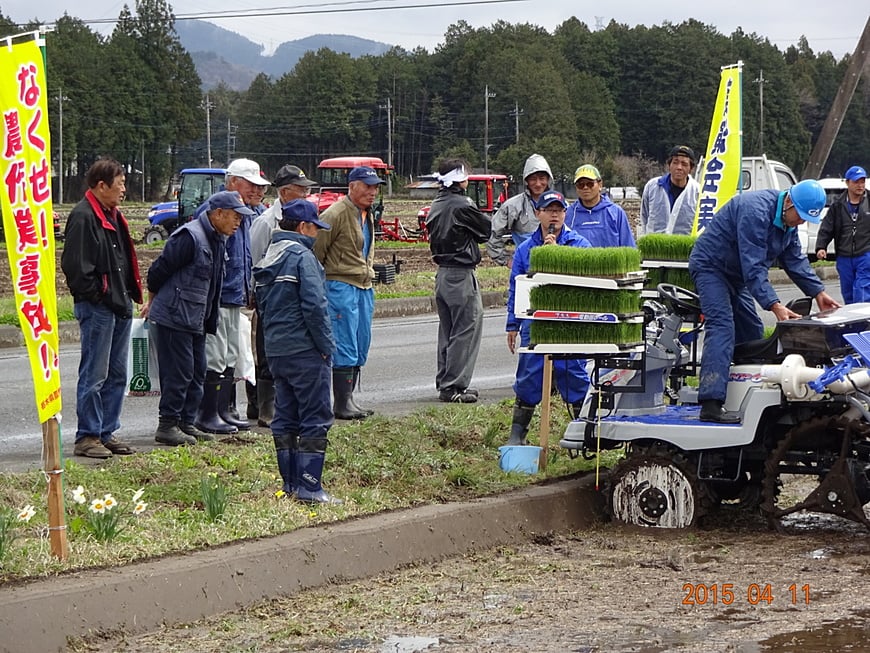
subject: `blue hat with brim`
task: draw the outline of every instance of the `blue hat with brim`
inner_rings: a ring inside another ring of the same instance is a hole
[[[304,199],[295,199],[283,205],[281,210],[282,220],[289,220],[312,223],[321,229],[330,230],[332,226],[319,220],[317,208],[311,201]]]
[[[368,185],[376,185],[386,183],[385,181],[378,176],[376,171],[372,168],[367,166],[358,166],[350,171],[348,175],[348,183],[355,181],[361,181]]]
[[[845,179],[851,181],[857,181],[861,179],[866,179],[867,175],[866,171],[863,167],[859,166],[851,166],[846,172],[844,176]]]
[[[567,208],[567,203],[563,195],[556,191],[547,191],[541,195],[535,205],[536,210],[540,210],[554,203],[558,204],[563,208]]]
[[[242,215],[253,215],[254,213],[251,209],[244,204],[239,193],[235,191],[220,191],[211,196],[197,208],[195,214],[198,216],[204,212],[208,212],[217,209],[231,209]]]

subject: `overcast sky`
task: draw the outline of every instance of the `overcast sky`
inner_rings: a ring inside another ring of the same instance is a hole
[[[733,0],[698,2],[679,0],[608,0],[592,4],[566,0],[504,0],[471,4],[469,0],[346,0],[314,2],[303,0],[290,4],[267,0],[178,0],[170,3],[177,16],[225,12],[272,15],[211,19],[216,24],[242,34],[270,51],[283,42],[319,33],[348,34],[401,46],[409,50],[421,45],[431,51],[441,42],[448,26],[463,19],[474,27],[488,27],[498,20],[539,25],[551,32],[566,19],[575,16],[592,28],[614,21],[628,25],[659,25],[666,21],[678,23],[693,17],[727,35],[737,28],[766,37],[782,51],[804,34],[815,53],[830,50],[838,57],[853,52],[868,17],[866,0]],[[0,12],[20,23],[36,17],[48,24],[67,12],[85,21],[116,18],[125,2],[116,0],[38,0],[0,0]],[[304,15],[273,15],[277,13],[314,11],[319,9],[333,12]],[[93,25],[94,29],[106,33],[112,26]],[[416,7],[375,11],[374,7],[410,7]],[[135,7],[135,0],[125,3]],[[344,12],[356,8],[362,11]]]

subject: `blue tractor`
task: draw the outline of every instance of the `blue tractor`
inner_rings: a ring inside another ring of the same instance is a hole
[[[174,229],[191,220],[197,207],[212,194],[223,189],[227,170],[220,168],[188,168],[180,171],[180,186],[175,200],[154,205],[148,213],[149,224],[144,233],[144,243],[154,244],[167,239]]]

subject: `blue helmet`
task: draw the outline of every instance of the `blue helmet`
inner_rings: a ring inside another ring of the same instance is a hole
[[[813,179],[807,179],[796,184],[788,191],[792,202],[800,217],[807,222],[817,224],[821,221],[821,212],[825,205],[826,195],[824,190],[819,182]]]

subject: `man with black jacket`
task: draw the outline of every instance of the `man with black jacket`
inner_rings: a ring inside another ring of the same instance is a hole
[[[846,172],[845,177],[847,188],[831,205],[818,231],[816,243],[816,255],[818,259],[826,259],[828,243],[834,240],[837,257],[836,263],[843,299],[846,304],[870,301],[870,198],[866,190],[866,170],[859,166],[852,166]]]
[[[437,177],[441,187],[433,202],[426,222],[433,261],[438,265],[436,280],[436,303],[439,317],[436,386],[439,391],[439,399],[444,402],[473,403],[478,400],[477,390],[469,386],[478,354],[482,335],[483,311],[480,289],[474,270],[481,260],[480,244],[485,243],[491,234],[491,222],[465,194],[470,166],[463,159],[448,159],[440,164]]]
[[[84,198],[72,209],[67,220],[61,266],[74,301],[74,313],[80,327],[81,354],[78,375],[76,403],[77,423],[74,453],[79,456],[103,458],[134,453],[132,449],[112,434],[120,427],[120,418],[127,379],[127,361],[134,302],[142,304],[142,293],[138,263],[128,224],[118,207],[125,193],[125,174],[121,165],[112,159],[99,159],[86,172],[87,191]]]

